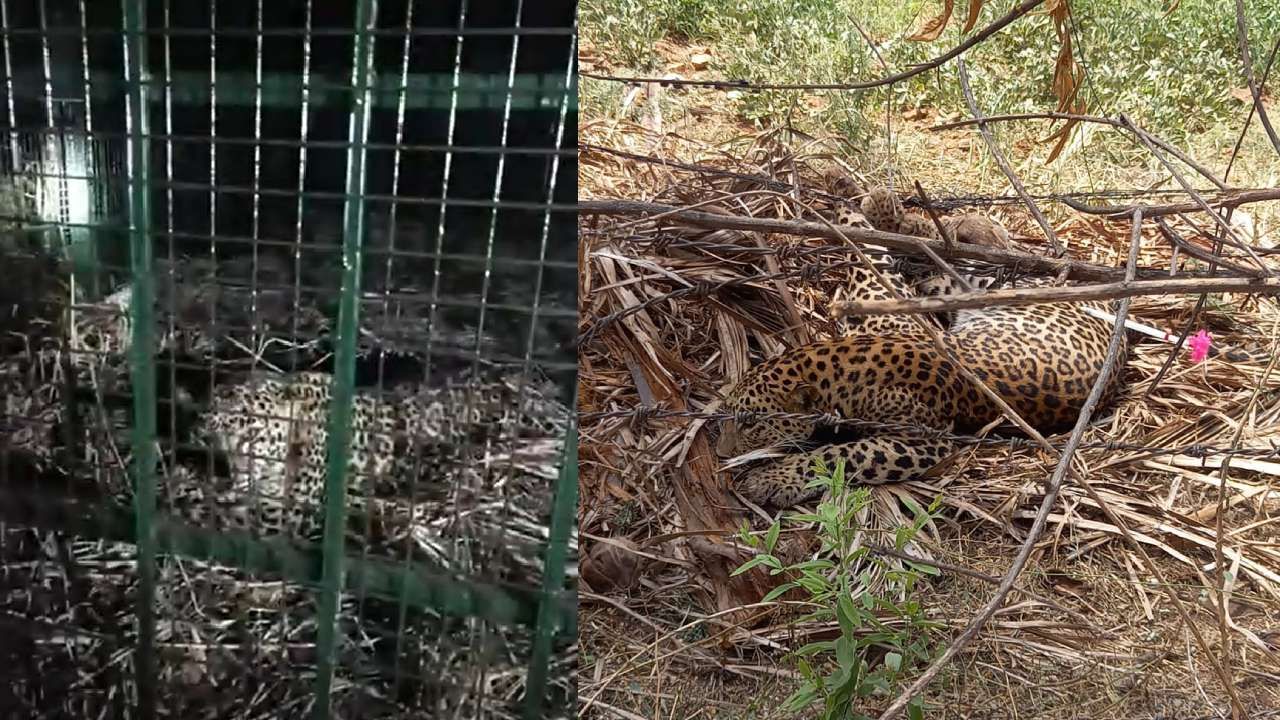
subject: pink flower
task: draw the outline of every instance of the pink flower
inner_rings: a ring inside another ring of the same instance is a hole
[[[1202,329],[1196,335],[1191,338],[1189,342],[1191,353],[1191,363],[1197,363],[1202,362],[1207,358],[1211,343],[1211,336],[1207,331]]]

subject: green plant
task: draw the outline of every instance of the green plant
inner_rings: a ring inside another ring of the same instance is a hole
[[[639,72],[656,67],[655,42],[664,37],[709,43],[713,76],[776,83],[835,83],[868,79],[930,60],[963,40],[964,6],[933,42],[907,40],[923,19],[935,16],[943,4],[937,0],[802,0],[749,0],[739,3],[715,3],[710,0],[584,0],[580,20],[585,41]],[[1243,85],[1233,4],[1212,0],[1182,0],[1179,4],[1072,0],[1070,24],[1075,58],[1087,71],[1080,91],[1090,113],[1104,115],[1124,114],[1176,145],[1229,123],[1234,131],[1247,105],[1238,97]],[[894,112],[917,106],[933,107],[943,114],[968,115],[952,62],[902,82],[865,91],[734,91],[736,114],[766,127],[789,124],[810,133],[839,132],[859,143],[882,132],[885,99],[891,99]],[[1060,45],[1050,17],[1037,11],[1014,22],[965,53],[978,104],[988,114],[1044,111],[1057,107],[1051,84]],[[1280,32],[1280,3],[1251,3],[1246,11],[1256,75],[1261,75],[1271,40]],[[1092,134],[1086,143],[1114,162],[1132,142],[1107,132]],[[985,3],[972,34],[1007,11],[996,3]],[[1049,126],[1039,123],[1005,131],[1043,139]],[[1053,143],[1042,143],[1045,154]]]
[[[802,683],[783,704],[786,711],[798,714],[821,702],[823,720],[866,719],[856,708],[856,700],[878,694],[888,694],[914,667],[932,657],[934,624],[926,619],[921,605],[910,596],[921,576],[938,574],[936,568],[909,562],[898,568],[871,552],[860,534],[858,517],[870,500],[870,489],[845,482],[843,460],[831,471],[818,462],[816,479],[809,486],[826,488],[825,498],[814,513],[793,515],[790,522],[814,523],[822,546],[816,558],[786,565],[773,554],[782,526],[776,519],[762,539],[743,526],[740,538],[758,553],[734,571],[735,575],[763,565],[773,574],[791,577],[766,595],[766,603],[794,590],[801,590],[815,609],[797,622],[838,622],[839,634],[835,639],[810,643],[793,652]],[[941,501],[936,499],[926,510],[907,502],[914,519],[910,526],[896,529],[894,547],[900,551],[936,513]],[[909,718],[923,717],[923,697],[915,697],[909,707]],[[873,591],[872,574],[882,571],[886,581],[879,592]],[[896,603],[891,598],[899,596],[907,598]]]
[[[579,9],[581,32],[589,44],[609,48],[616,59],[638,70],[651,70],[658,64],[653,48],[657,41],[667,36],[692,38],[702,36],[702,24],[717,11],[716,3],[706,0],[629,0],[623,3],[612,0],[583,0]]]

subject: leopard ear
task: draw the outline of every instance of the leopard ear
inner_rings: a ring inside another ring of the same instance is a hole
[[[796,413],[807,413],[816,412],[820,401],[820,397],[817,388],[807,383],[798,384],[786,397],[784,403],[787,412]]]

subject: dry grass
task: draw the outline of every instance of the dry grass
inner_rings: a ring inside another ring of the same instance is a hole
[[[656,221],[584,216],[581,222],[580,323],[599,330],[580,354],[580,412],[618,414],[587,417],[582,424],[580,528],[589,542],[582,577],[622,578],[620,586],[582,592],[580,695],[588,717],[777,717],[778,701],[792,689],[785,651],[831,628],[801,627],[751,611],[710,615],[752,589],[730,584],[706,564],[700,536],[747,516],[760,528],[765,520],[721,492],[708,437],[716,423],[696,418],[637,418],[626,413],[643,404],[698,413],[714,411],[716,389],[765,355],[846,330],[827,310],[840,291],[846,253],[822,255],[823,240],[683,228]],[[1172,586],[1222,664],[1230,668],[1239,699],[1257,716],[1280,707],[1280,527],[1275,521],[1279,467],[1270,450],[1280,431],[1280,376],[1266,369],[1280,312],[1267,301],[1215,295],[1196,324],[1211,330],[1217,344],[1253,351],[1192,365],[1183,353],[1154,390],[1151,385],[1171,346],[1146,339],[1130,354],[1123,396],[1095,422],[1075,463],[1153,556],[1160,576],[1148,577],[1134,553],[1081,488],[1069,482],[1012,601],[929,693],[930,717],[1216,717],[1228,698],[1160,586]],[[821,212],[847,188],[831,181],[833,166],[863,184],[860,170],[879,178],[881,168],[850,168],[848,148],[835,141],[716,125],[714,112],[676,122],[637,124],[620,117],[582,120],[579,136],[583,143],[788,182],[794,191],[734,176],[700,173],[600,152],[582,152],[579,197],[639,199],[758,217],[797,219],[805,206]],[[974,445],[941,478],[878,488],[867,522],[873,532],[901,525],[904,495],[924,504],[941,494],[944,520],[921,534],[911,552],[993,576],[1003,574],[1024,536],[1054,459],[1026,445]],[[1127,249],[1129,227],[1057,211],[1050,216],[1073,257],[1118,266]],[[958,631],[993,590],[984,580],[945,571],[920,594],[932,617]],[[1147,324],[1176,331],[1187,324],[1196,298],[1135,298],[1131,316]],[[1039,251],[1036,226],[1020,208],[1002,204],[991,211],[1028,250]],[[1220,455],[1197,457],[1187,446],[1228,447],[1237,444],[1257,453],[1233,458],[1219,525]],[[1229,636],[1218,632],[1221,578],[1213,560],[1219,538],[1228,559]],[[1142,239],[1140,266],[1169,267],[1168,244],[1152,232]],[[732,281],[733,290],[667,298],[672,291]],[[795,533],[789,550],[802,557],[807,544]],[[600,327],[600,319],[625,311],[627,315]],[[953,151],[949,163],[975,160]]]

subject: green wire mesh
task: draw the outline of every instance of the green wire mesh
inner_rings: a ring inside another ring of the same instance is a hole
[[[3,140],[0,151],[0,455],[0,604],[13,641],[1,648],[0,707],[45,717],[362,717],[566,717],[576,703],[576,426],[573,419],[576,315],[576,107],[574,3],[487,0],[201,1],[0,0]]]

